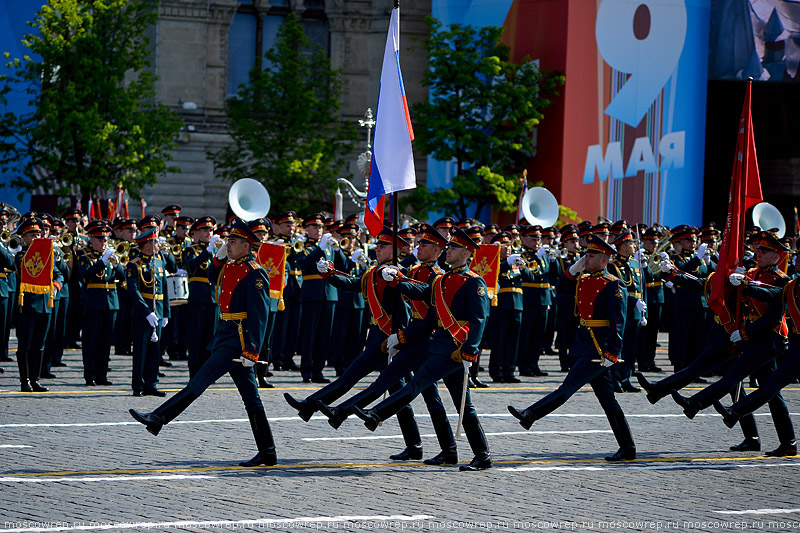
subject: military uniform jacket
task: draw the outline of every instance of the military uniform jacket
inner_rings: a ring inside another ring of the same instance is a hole
[[[20,312],[40,313],[50,314],[52,310],[50,303],[51,294],[54,298],[64,282],[62,271],[54,266],[53,271],[53,286],[52,290],[55,294],[49,293],[42,294],[30,293],[27,292],[22,296],[23,304],[19,309]],[[15,261],[16,271],[19,273],[23,267],[22,262],[29,247],[24,244],[22,248],[15,256]]]
[[[431,319],[435,316],[437,320],[437,327],[434,331],[429,353],[433,355],[448,355],[459,349],[465,354],[473,356],[479,353],[481,340],[489,314],[490,301],[485,280],[464,265],[433,278],[430,284],[420,285],[401,281],[398,286],[403,293],[413,299],[422,299],[430,303],[433,313],[429,313]],[[443,319],[453,318],[456,327],[449,329]]]
[[[344,291],[360,291],[364,297],[372,316],[365,345],[372,347],[380,346],[392,331],[392,327],[400,329],[407,327],[410,316],[410,307],[401,297],[399,290],[383,279],[381,272],[387,265],[379,265],[370,268],[358,277],[345,277],[335,274],[324,274],[327,282]]]
[[[297,264],[302,271],[303,283],[300,293],[300,302],[337,302],[338,294],[335,286],[326,282],[317,270],[316,265],[319,260],[323,258],[334,263],[334,268],[341,270],[345,268],[343,253],[334,251],[329,245],[323,250],[317,245],[317,241],[308,240],[304,243],[303,256],[297,259]]]
[[[645,298],[641,268],[637,260],[616,255],[613,262],[609,263],[609,272],[620,280],[625,287],[628,299],[627,304],[628,319],[639,321],[642,317],[642,314],[636,306],[637,300]]]
[[[653,254],[645,251],[644,256],[644,260],[642,263],[642,273],[644,277],[645,286],[646,302],[648,305],[655,304],[662,304],[665,302],[664,295],[664,287],[661,274],[654,274],[649,267],[649,261]]]
[[[574,343],[570,350],[570,357],[600,359],[600,352],[619,356],[622,351],[622,344],[626,319],[628,296],[623,284],[606,270],[589,274],[582,274],[577,279],[575,313],[581,322]],[[566,275],[575,279],[568,271]]]
[[[81,305],[84,310],[95,311],[120,310],[118,288],[124,289],[126,277],[122,265],[112,266],[110,262],[107,264],[102,261],[102,254],[92,249],[80,255],[77,260],[78,273],[83,284],[83,290],[81,290]]]
[[[703,308],[707,308],[707,303],[703,289],[703,280],[708,276],[709,272],[708,266],[705,261],[697,257],[694,252],[685,251],[680,255],[673,255],[672,260],[676,268],[699,279],[699,283],[695,282],[691,283],[686,283],[687,277],[678,278],[674,300],[677,308],[689,308],[694,309]]]
[[[516,265],[510,267],[507,260],[501,260],[498,282],[497,301],[496,309],[503,310],[517,310],[521,311],[523,308],[523,299],[522,276],[520,270]]]
[[[215,348],[225,348],[233,351],[248,351],[252,354],[259,354],[266,331],[269,314],[269,281],[266,273],[257,262],[254,256],[250,254],[235,261],[229,260],[222,262],[214,258],[208,270],[208,279],[217,288],[220,317],[214,339]]]
[[[216,304],[216,298],[213,285],[209,282],[208,271],[211,264],[212,255],[207,249],[208,243],[199,243],[188,247],[182,253],[182,261],[184,270],[186,270],[188,277],[188,284],[189,290],[188,301],[201,303]]]
[[[541,258],[537,258],[533,251],[529,250],[522,253],[522,257],[528,266],[521,269],[522,276],[523,298],[523,306],[547,306],[552,305],[551,278],[550,269],[551,265],[547,254],[542,254]]]
[[[744,314],[743,325],[740,329],[743,339],[747,341],[754,341],[765,338],[773,331],[785,337],[788,333],[787,325],[785,320],[783,303],[781,299],[783,288],[790,280],[786,275],[777,265],[752,269],[745,274],[748,279],[770,285],[769,287],[747,284],[740,286],[742,301],[741,309]]]
[[[143,319],[153,311],[159,319],[170,317],[169,299],[165,296],[166,288],[166,271],[165,264],[160,255],[149,256],[141,254],[134,259],[129,261],[127,265],[127,289],[131,304],[132,316]]]
[[[421,299],[412,299],[403,293],[402,298],[411,306],[411,318],[407,327],[398,331],[398,335],[401,345],[405,346],[415,343],[427,343],[437,326],[437,320],[436,313],[431,308],[428,301]],[[409,268],[404,274],[409,278],[430,284],[434,277],[443,275],[444,271],[438,265],[437,261],[418,263]],[[400,282],[396,281],[392,283],[395,287]]]

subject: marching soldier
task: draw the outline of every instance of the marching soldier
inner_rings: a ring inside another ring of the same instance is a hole
[[[81,349],[79,343],[83,321],[81,314],[81,288],[80,275],[74,269],[66,281],[69,286],[70,298],[68,302],[65,335],[65,347]],[[73,237],[73,245],[66,250],[75,259],[78,255],[79,251],[87,247],[89,243],[88,237],[83,234],[82,222],[84,215],[80,209],[69,209],[64,218],[67,230]]]
[[[17,230],[24,242],[22,249],[15,255],[15,263],[20,282],[16,331],[18,342],[17,358],[22,392],[45,392],[49,389],[39,384],[43,352],[48,331],[55,297],[63,282],[61,271],[53,266],[54,256],[51,242],[45,247],[41,241],[33,242],[42,235],[41,219],[33,217],[23,219]]]
[[[660,258],[654,258],[657,242],[661,236],[660,232],[654,228],[649,228],[643,234],[642,243],[645,250],[641,262],[645,285],[645,300],[647,307],[647,323],[644,329],[641,340],[641,346],[639,350],[639,372],[659,372],[663,370],[655,365],[655,358],[657,343],[657,335],[661,328],[662,311],[665,303],[664,284],[660,273],[655,273],[647,266],[652,258],[660,264]]]
[[[265,338],[262,344],[259,360],[264,362],[256,368],[257,379],[259,387],[266,388],[274,388],[274,385],[265,379],[273,375],[268,369],[271,356],[274,328],[278,306],[278,298],[273,298],[270,293],[269,298],[269,312],[265,334]],[[248,222],[248,227],[257,236],[257,241],[253,244],[252,251],[253,255],[258,258],[258,252],[261,244],[268,241],[270,228],[271,224],[269,220],[264,218],[259,218],[252,221]]]
[[[151,413],[141,413],[131,408],[130,414],[146,427],[151,434],[157,435],[163,427],[179,415],[212,384],[226,373],[230,374],[241,396],[250,421],[258,452],[253,458],[239,464],[246,467],[275,465],[277,461],[274,441],[269,423],[259,395],[253,367],[258,360],[265,334],[268,312],[269,282],[265,272],[258,264],[251,252],[251,247],[256,241],[256,237],[243,222],[237,220],[233,223],[227,245],[217,251],[208,272],[210,284],[220,287],[220,324],[214,336],[214,347],[212,355],[186,387]]]
[[[55,297],[50,326],[48,331],[43,360],[41,377],[51,379],[56,377],[51,372],[52,367],[66,366],[62,362],[64,347],[64,342],[66,322],[66,315],[69,303],[69,290],[68,285],[65,281]],[[59,237],[64,225],[59,220],[47,214],[50,225],[49,237],[54,243],[54,266],[60,270],[64,281],[69,279],[73,263],[71,255],[60,246]]]
[[[382,348],[392,331],[393,319],[398,328],[405,328],[408,322],[410,313],[409,307],[402,299],[398,290],[390,286],[381,274],[392,260],[392,246],[393,236],[391,230],[385,229],[377,236],[376,252],[379,264],[367,270],[358,277],[342,276],[330,271],[334,264],[329,259],[320,258],[316,268],[323,278],[343,291],[364,292],[369,304],[372,321],[366,344],[362,352],[345,371],[343,375],[304,400],[298,400],[287,393],[283,395],[291,406],[296,409],[303,420],[308,421],[313,413],[320,407],[319,402],[327,405],[341,397],[354,387],[362,378],[373,371],[385,368],[388,363],[388,359]],[[407,406],[397,414],[406,445],[405,456],[392,458],[405,460],[422,458],[421,437],[410,406]],[[408,244],[398,238],[398,247]],[[392,390],[397,390],[401,387],[395,385]]]
[[[522,411],[508,405],[509,412],[520,421],[521,427],[528,429],[538,420],[557,409],[585,384],[590,384],[608,419],[620,449],[613,455],[606,457],[607,461],[633,460],[636,456],[636,448],[625,416],[615,397],[609,367],[618,361],[622,352],[626,315],[627,295],[624,285],[605,270],[614,251],[600,236],[593,235],[588,238],[586,254],[568,269],[568,277],[577,279],[576,310],[580,319],[580,327],[569,354],[573,364],[560,387]]]
[[[117,287],[120,282],[124,289],[125,275],[124,268],[117,262],[112,262],[113,247],[107,245],[111,229],[102,221],[93,221],[86,227],[90,240],[90,246],[77,260],[78,272],[84,286],[82,293],[82,305],[84,320],[93,326],[84,330],[83,337],[83,373],[86,386],[112,385],[107,376],[110,355],[111,337],[119,309],[119,304]]]
[[[547,248],[547,252],[551,261],[550,277],[549,281],[550,285],[551,299],[552,303],[550,308],[548,314],[543,343],[543,353],[546,355],[556,355],[557,353],[553,348],[556,329],[558,310],[556,294],[556,286],[563,273],[555,242],[556,232],[554,227],[542,228],[542,246]]]
[[[131,336],[131,301],[127,290],[122,290],[117,292],[118,305],[117,317],[114,328],[114,343],[116,355],[132,355],[131,346],[132,341]],[[138,224],[136,220],[132,219],[121,219],[118,224],[121,241],[127,243],[129,260],[136,256],[136,243],[135,238],[138,232]]]
[[[487,442],[475,409],[471,402],[469,390],[465,390],[464,375],[468,374],[469,366],[477,360],[481,338],[488,318],[490,304],[485,280],[467,268],[471,255],[480,247],[462,230],[456,227],[447,246],[446,257],[451,269],[443,275],[434,278],[431,284],[419,285],[401,281],[399,285],[404,294],[412,298],[431,302],[436,314],[430,317],[438,319],[439,326],[434,332],[430,345],[427,359],[415,373],[410,382],[366,412],[357,406],[353,407],[354,413],[362,419],[369,430],[375,431],[380,423],[400,411],[425,389],[440,379],[444,381],[457,409],[461,412],[461,399],[463,393],[463,426],[474,455],[470,464],[459,467],[463,471],[476,471],[490,468],[492,464]],[[397,269],[386,269],[389,278],[399,275]],[[389,273],[394,270],[394,276]]]
[[[337,333],[333,336],[330,354],[337,377],[342,375],[346,369],[360,353],[363,347],[360,334],[365,305],[365,301],[361,291],[339,291],[334,318],[333,331]],[[342,250],[347,261],[344,272],[351,276],[360,278],[366,269],[366,264],[363,249],[355,249],[355,240],[359,230],[358,226],[353,223],[345,223],[340,230],[342,240],[347,239],[347,246],[342,245]]]
[[[783,352],[788,330],[784,315],[784,306],[781,300],[782,289],[788,282],[788,278],[777,266],[781,254],[788,252],[788,248],[783,245],[770,232],[762,232],[755,242],[758,267],[747,271],[746,274],[734,273],[730,275],[730,283],[734,286],[743,286],[741,290],[743,314],[743,325],[731,334],[730,341],[740,344],[742,353],[719,380],[692,396],[685,397],[674,391],[671,396],[683,409],[686,416],[691,419],[697,412],[710,406],[735,387],[748,376],[754,375],[760,383],[767,382],[776,368],[776,360]],[[788,410],[782,396],[778,393],[769,402],[770,410],[780,443],[779,447],[766,454],[772,456],[796,455],[795,435]]]
[[[166,266],[159,252],[157,228],[151,227],[135,238],[140,252],[135,259],[129,261],[127,265],[127,288],[131,301],[133,354],[132,375],[133,396],[151,395],[164,397],[165,393],[157,389],[160,354],[159,341],[162,329],[168,323],[170,314],[169,299],[165,297],[166,287]]]
[[[609,273],[615,276],[625,286],[628,300],[626,305],[627,311],[622,353],[623,362],[614,366],[611,372],[616,392],[641,392],[639,388],[630,383],[630,379],[634,370],[639,348],[642,324],[646,324],[646,314],[647,308],[644,298],[643,278],[641,265],[633,256],[636,251],[636,243],[630,230],[622,227],[612,244],[616,247],[617,252],[609,266]]]
[[[209,215],[197,219],[191,226],[190,233],[194,243],[184,249],[182,255],[182,264],[188,275],[188,303],[185,307],[188,322],[191,326],[191,334],[187,336],[188,350],[188,367],[191,380],[212,354],[210,344],[217,326],[218,312],[215,289],[209,281],[208,273],[212,259],[217,251],[218,236],[211,236],[217,220]]]

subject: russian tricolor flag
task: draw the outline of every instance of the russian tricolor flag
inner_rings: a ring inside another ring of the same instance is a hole
[[[376,235],[383,229],[384,208],[384,195],[403,190],[415,188],[416,180],[411,142],[414,138],[399,61],[399,6],[392,10],[381,75],[373,143],[373,152],[371,164],[364,221],[371,234]]]

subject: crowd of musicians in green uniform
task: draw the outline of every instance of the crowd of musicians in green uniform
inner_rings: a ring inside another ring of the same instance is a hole
[[[627,221],[569,224],[558,229],[520,223],[503,228],[450,217],[368,237],[355,216],[337,222],[319,213],[300,218],[293,210],[251,221],[183,217],[177,204],[142,219],[89,220],[76,208],[60,219],[47,214],[17,212],[8,206],[0,212],[0,230],[7,230],[0,255],[0,361],[12,361],[8,346],[12,327],[18,340],[16,359],[22,392],[42,392],[63,363],[64,347],[82,348],[85,385],[107,387],[111,352],[130,357],[132,394],[166,396],[157,386],[161,367],[186,358],[191,382],[164,413],[136,414],[154,435],[220,375],[230,371],[242,393],[260,453],[245,465],[276,464],[275,445],[257,393],[244,382],[267,389],[272,371],[298,372],[303,382],[326,385],[306,399],[285,396],[304,421],[321,411],[337,429],[349,415],[359,416],[373,432],[388,417],[397,414],[407,446],[392,459],[421,460],[422,446],[410,402],[421,393],[430,412],[442,452],[425,462],[436,465],[457,463],[456,442],[435,384],[442,379],[459,410],[474,457],[462,470],[481,470],[492,466],[488,444],[461,376],[474,388],[548,375],[540,365],[542,355],[557,355],[564,383],[525,409],[508,408],[525,429],[563,404],[583,385],[591,384],[620,446],[610,462],[636,458],[633,436],[614,393],[639,393],[653,404],[670,395],[689,418],[712,405],[730,428],[738,422],[745,440],[730,449],[759,451],[762,445],[751,411],[768,403],[780,443],[769,455],[796,455],[795,433],[780,390],[800,375],[799,315],[792,243],[758,227],[748,230],[745,263],[725,280],[729,312],[719,317],[708,308],[709,285],[716,268],[720,232],[714,227],[628,225]],[[52,238],[55,250],[50,293],[32,292],[19,282],[29,246],[37,238]],[[264,242],[285,246],[284,291],[277,295],[254,258]],[[483,279],[469,269],[471,255],[483,244],[500,244],[501,267],[497,286],[490,291]],[[675,373],[653,382],[659,331],[669,331],[668,356]],[[373,370],[381,373],[370,387],[336,406],[331,405]],[[238,327],[243,375],[214,354],[240,350],[232,324]],[[694,396],[679,393],[689,383],[706,383],[711,376],[722,376]],[[188,294],[170,295],[167,286],[172,278],[186,279]],[[258,295],[231,299],[246,278]],[[729,392],[735,404],[727,408],[719,401]],[[237,264],[254,265],[234,278]],[[401,252],[396,263],[389,251],[395,244]],[[387,390],[391,396],[369,408]],[[746,395],[747,382],[758,390]],[[239,242],[250,248],[236,254]],[[223,310],[233,303],[240,311]]]

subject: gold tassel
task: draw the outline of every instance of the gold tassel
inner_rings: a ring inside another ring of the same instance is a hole
[[[285,306],[284,299],[280,297],[277,308],[279,312],[280,311],[284,311],[285,310]]]
[[[491,305],[492,307],[496,307],[498,304],[498,296],[495,295],[492,299],[491,301]]]
[[[18,299],[20,308],[21,307],[23,307],[24,296],[24,292],[20,291],[19,293],[19,297]]]

